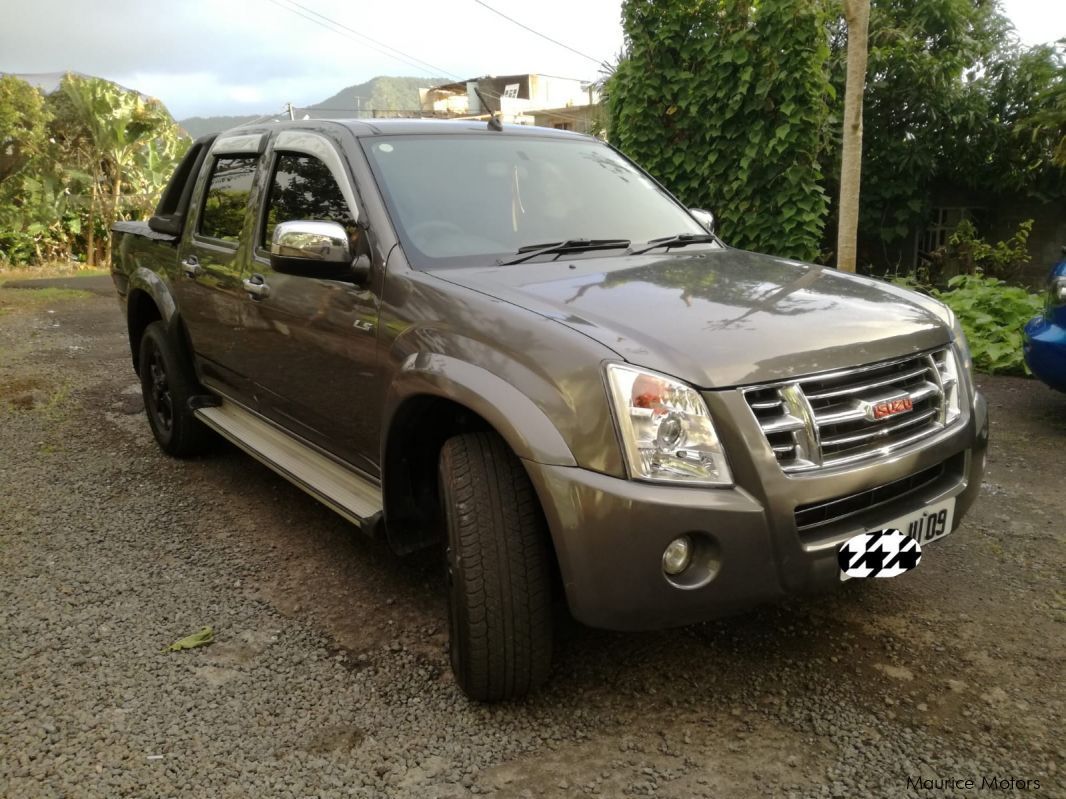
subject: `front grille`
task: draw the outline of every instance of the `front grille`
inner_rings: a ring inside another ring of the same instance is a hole
[[[947,348],[937,351],[858,368],[837,371],[768,386],[745,389],[743,393],[783,471],[792,472],[831,467],[879,457],[933,434],[951,421],[947,399],[957,391],[953,357]],[[895,413],[879,416],[886,407],[895,408]]]
[[[795,511],[795,520],[798,531],[802,534],[815,528],[838,521],[902,498],[923,488],[939,480],[947,470],[947,464],[943,463],[915,474],[869,490],[831,500],[799,506]]]

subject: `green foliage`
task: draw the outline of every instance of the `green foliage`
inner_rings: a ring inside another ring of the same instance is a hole
[[[1026,289],[1008,285],[1004,281],[978,274],[956,276],[949,281],[947,291],[931,290],[932,295],[947,304],[957,316],[968,339],[975,367],[980,371],[995,374],[1022,374],[1026,372],[1022,352],[1022,328],[1027,321],[1043,310],[1045,300],[1042,295],[1029,293]]]
[[[23,262],[63,257],[67,253],[66,238],[73,228],[77,228],[77,219],[68,210],[67,197],[51,163],[50,126],[54,118],[39,90],[18,78],[9,75],[0,77],[0,262]]]
[[[12,76],[0,77],[0,263],[24,264],[77,257],[92,262],[97,254],[96,240],[104,240],[104,261],[109,256],[111,224],[117,219],[150,213],[176,162],[188,144],[159,101],[146,98],[100,79],[65,75],[58,91],[44,98],[30,85]]]
[[[1062,47],[1041,46],[1025,49],[1012,37],[1010,24],[995,2],[987,0],[873,0],[871,16],[868,77],[864,105],[864,157],[860,206],[860,235],[890,244],[901,241],[926,215],[933,186],[949,184],[994,194],[1013,192],[1049,199],[1066,196],[1066,180],[1061,169],[1052,164],[1057,131],[1063,135],[1063,116],[1054,117],[1054,108],[1065,109],[1060,88],[1066,80]],[[840,124],[847,38],[841,18],[835,17],[829,27],[832,55],[829,62],[832,83],[839,93],[822,156],[824,171],[831,176],[827,189],[831,197],[837,196]]]
[[[1039,45],[1026,50],[1010,45],[998,49],[968,87],[974,112],[973,117],[957,121],[955,134],[949,145],[946,172],[959,185],[992,192],[1010,191],[1050,199],[1066,197],[1066,173],[1055,164],[1055,151],[1066,131],[1066,97],[1061,93],[1066,86],[1066,46]]]
[[[34,87],[12,75],[1,75],[0,80],[0,184],[23,169],[34,159],[41,156],[47,148],[47,126],[49,115],[42,95]]]
[[[687,204],[716,210],[724,236],[736,246],[810,259],[817,254],[827,207],[818,158],[831,90],[823,69],[829,53],[821,4],[813,0],[765,0],[756,5],[744,0],[625,0],[622,13],[626,52],[606,86],[609,139],[663,182]]]
[[[948,245],[935,253],[929,270],[913,275],[893,278],[892,283],[928,294],[942,301],[954,311],[967,335],[976,369],[984,372],[1021,374],[1026,372],[1022,352],[1021,329],[1028,320],[1042,311],[1046,300],[1042,294],[1031,293],[1025,288],[1009,285],[1003,278],[1016,273],[1030,258],[1027,248],[1028,236],[1032,226],[1032,220],[1023,221],[1009,239],[991,244],[980,238],[970,220],[963,220],[949,240]]]
[[[1063,51],[1066,46],[1066,39],[1061,39],[1056,50],[1059,68],[1057,80],[1041,90],[1034,100],[1035,112],[1020,122],[1018,132],[1023,135],[1029,135],[1035,141],[1043,139],[1049,142],[1052,149],[1052,160],[1055,165],[1066,170],[1066,74]]]
[[[1017,231],[1008,239],[990,244],[978,235],[976,229],[970,220],[964,219],[958,225],[955,231],[949,238],[947,245],[932,254],[934,282],[959,275],[972,275],[980,273],[990,278],[1009,280],[1015,278],[1020,270],[1031,260],[1028,250],[1028,240],[1034,220],[1026,220],[1020,223]]]

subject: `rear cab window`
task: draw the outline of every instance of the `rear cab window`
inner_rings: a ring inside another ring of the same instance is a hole
[[[239,242],[247,212],[258,160],[258,155],[224,155],[215,158],[205,194],[197,232],[202,236],[235,245]]]

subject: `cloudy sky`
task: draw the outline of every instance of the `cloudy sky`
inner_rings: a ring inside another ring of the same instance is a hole
[[[598,61],[613,58],[621,48],[618,0],[484,0],[488,5],[580,52],[544,40],[494,13],[476,0],[199,0],[0,0],[0,72],[28,73],[74,71],[102,76],[163,100],[175,116],[275,112],[288,100],[299,106],[320,101],[343,88],[381,74],[455,78],[484,74],[535,72],[590,79],[598,76]],[[1004,0],[1003,4],[1024,42],[1032,44],[1066,36],[1066,3],[1061,0]],[[351,30],[331,29],[323,16]]]

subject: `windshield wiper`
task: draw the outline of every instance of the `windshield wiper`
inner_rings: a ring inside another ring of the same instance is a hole
[[[527,245],[519,248],[518,257],[497,260],[498,265],[512,265],[524,262],[540,255],[557,253],[576,252],[591,250],[604,249],[627,248],[630,244],[630,240],[624,239],[590,239],[576,238],[558,242],[552,242],[540,244]]]
[[[708,233],[706,234],[682,234],[654,239],[650,240],[645,246],[635,249],[630,250],[628,254],[633,255],[642,254],[659,247],[679,247],[697,243],[710,243],[717,242],[717,238],[713,235]]]

